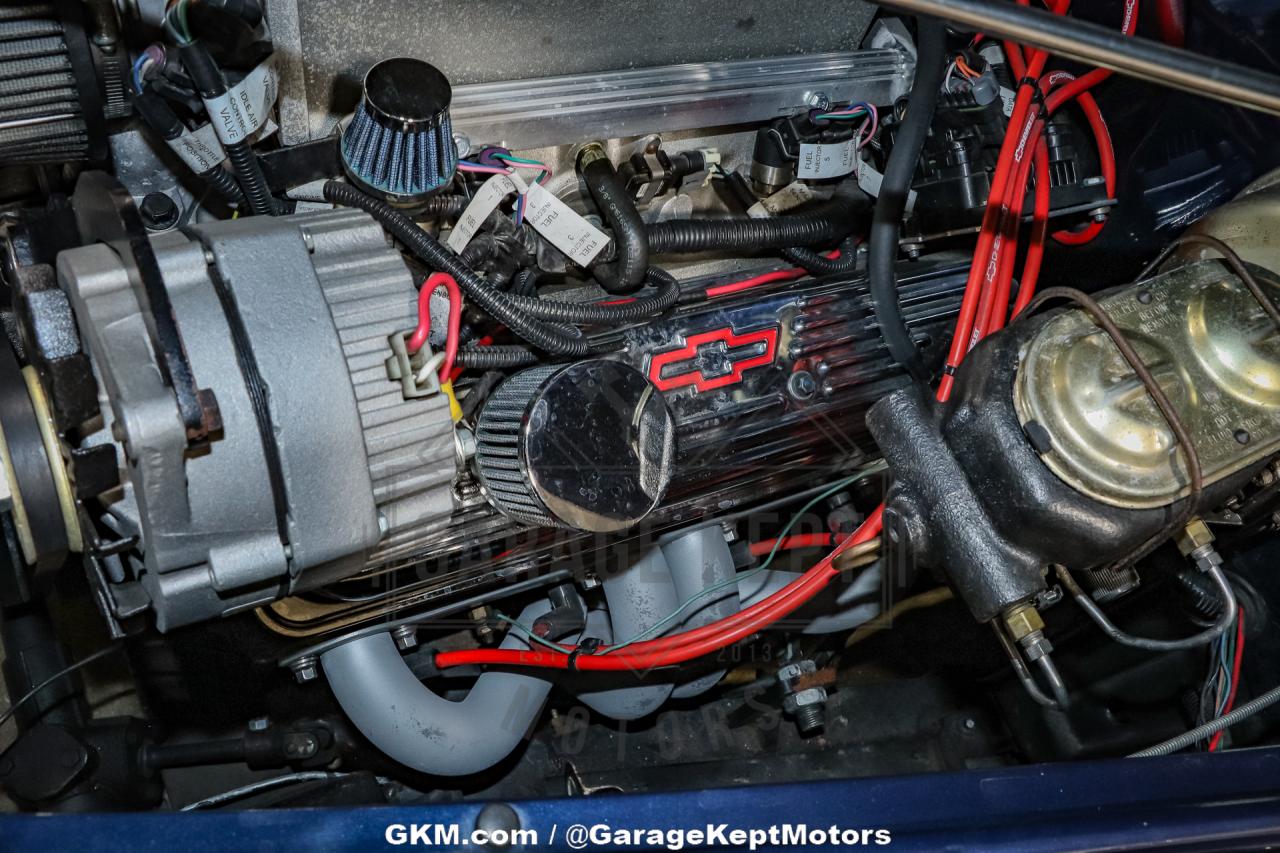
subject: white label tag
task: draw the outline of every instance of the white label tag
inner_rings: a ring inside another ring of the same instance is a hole
[[[853,172],[858,161],[855,138],[845,142],[830,144],[817,144],[801,143],[796,177],[803,179],[824,179],[844,176]]]
[[[509,175],[494,175],[483,184],[460,216],[447,241],[449,248],[460,254],[489,216],[506,197],[520,190]]]
[[[1006,87],[1001,86],[999,90],[999,96],[1002,102],[1002,110],[1006,118],[1010,118],[1013,113],[1016,97],[1016,92]]]
[[[777,215],[800,206],[814,199],[816,194],[812,187],[799,181],[795,181],[772,195],[759,201],[747,210],[748,216],[755,218],[765,218]]]
[[[884,176],[869,163],[865,161],[859,161],[857,172],[857,183],[863,191],[874,197],[878,197]],[[905,210],[909,214],[913,209],[917,196],[916,190],[909,190]]]
[[[202,174],[216,167],[226,158],[226,154],[220,142],[215,128],[210,124],[205,124],[195,130],[186,130],[177,139],[168,140],[168,144],[187,166],[197,173]]]
[[[277,75],[269,60],[256,68],[238,84],[232,87],[222,96],[204,101],[210,119],[224,145],[237,143],[251,135],[267,122],[268,114],[276,99],[278,91]]]
[[[524,218],[530,225],[573,261],[584,267],[590,264],[608,242],[606,236],[538,183],[529,186],[525,194]]]

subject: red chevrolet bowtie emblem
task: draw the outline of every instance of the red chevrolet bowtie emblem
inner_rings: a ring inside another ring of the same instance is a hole
[[[651,356],[648,373],[650,379],[658,389],[664,391],[692,385],[701,392],[739,383],[747,370],[773,363],[776,353],[778,330],[774,328],[738,334],[728,327],[690,336],[682,347]]]

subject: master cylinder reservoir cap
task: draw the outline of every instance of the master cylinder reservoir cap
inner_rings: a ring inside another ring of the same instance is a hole
[[[662,500],[671,478],[674,454],[674,424],[662,395],[642,373],[623,363],[607,360],[590,360],[567,365],[551,365],[528,369],[506,380],[487,401],[477,421],[476,463],[482,487],[493,505],[513,519],[533,526],[558,526],[598,532],[620,531],[642,521]]]

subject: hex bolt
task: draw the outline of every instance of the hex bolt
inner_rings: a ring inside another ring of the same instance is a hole
[[[817,390],[817,384],[811,372],[801,370],[792,374],[788,382],[788,390],[791,396],[798,400],[807,400],[813,397]]]
[[[146,228],[151,231],[163,231],[174,227],[178,222],[181,216],[181,210],[170,196],[162,192],[153,192],[146,195],[138,207],[139,213]]]
[[[318,662],[316,657],[308,655],[296,660],[289,665],[298,683],[304,684],[316,680],[319,676]]]
[[[413,649],[417,644],[417,627],[413,625],[404,625],[395,629],[392,634],[396,647],[401,651],[407,651]]]
[[[828,698],[825,687],[814,686],[796,690],[799,681],[806,675],[810,675],[816,672],[816,664],[811,660],[801,660],[782,666],[777,673],[778,681],[786,692],[783,698],[782,705],[784,712],[793,717],[799,732],[803,735],[812,733],[822,728],[825,722],[825,704]]]
[[[808,106],[819,109],[827,109],[830,104],[828,96],[825,92],[819,91],[807,93],[805,97],[805,101]]]

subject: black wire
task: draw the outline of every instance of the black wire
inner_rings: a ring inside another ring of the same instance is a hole
[[[65,667],[61,670],[37,684],[0,714],[0,726],[10,719],[18,709],[52,684],[72,673],[118,650],[123,646],[113,644],[97,651]]]

